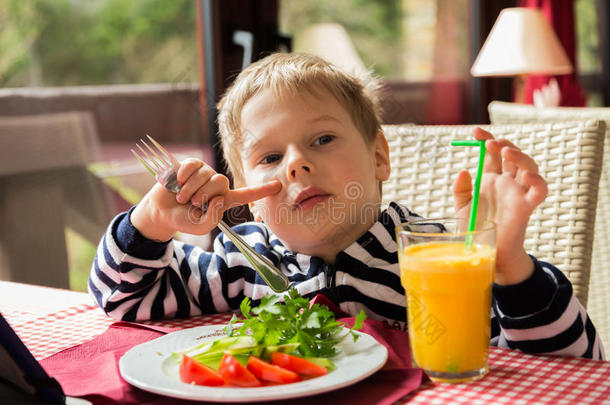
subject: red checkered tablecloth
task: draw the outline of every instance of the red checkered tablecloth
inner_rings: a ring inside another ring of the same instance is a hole
[[[103,333],[114,320],[106,316],[104,312],[96,305],[88,294],[79,292],[0,281],[0,311],[34,356],[39,360],[65,349],[88,341]],[[183,329],[196,326],[222,324],[227,323],[232,315],[228,313],[173,320],[143,322],[146,324]]]
[[[448,403],[461,404],[610,404],[610,362],[581,359],[537,356],[506,349],[490,348],[490,373],[481,380],[465,384],[427,383],[399,402],[413,404],[441,404]],[[36,358],[41,359],[62,350],[87,341],[101,334],[113,322],[91,300],[87,294],[75,292],[0,281],[0,310]],[[152,322],[146,323],[165,327],[184,328],[204,325],[225,324],[232,315],[226,313],[179,320]]]
[[[409,404],[461,403],[468,404],[532,404],[610,404],[610,363],[576,358],[563,358],[529,355],[518,351],[491,347],[490,352],[490,373],[483,379],[475,382],[464,384],[428,383],[406,398]]]

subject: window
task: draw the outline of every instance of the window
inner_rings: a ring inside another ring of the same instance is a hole
[[[411,122],[424,123],[463,123],[466,119],[466,91],[470,76],[470,14],[471,0],[378,0],[374,1],[352,0],[313,0],[305,2],[283,0],[280,4],[280,31],[293,35],[293,51],[315,53],[350,71],[369,70],[383,79],[389,94],[394,100],[386,103],[385,123]],[[439,105],[441,93],[445,102]]]
[[[410,81],[427,81],[439,76],[464,76],[468,74],[470,60],[469,47],[469,12],[470,0],[405,0],[383,1],[341,0],[315,0],[304,2],[285,0],[280,5],[280,30],[294,36],[294,51],[318,52],[332,58],[334,50],[354,46],[356,58],[376,74],[386,78]],[[335,58],[338,64],[346,53],[339,53]]]
[[[599,18],[598,9],[598,5],[596,0],[576,0],[575,5],[577,66],[579,73],[579,81],[587,93],[587,102],[588,106],[604,106],[602,65],[602,61],[600,49],[600,30],[601,24],[606,23],[603,18]]]
[[[191,1],[141,0],[126,1],[119,0],[71,1],[67,0],[2,0],[0,4],[0,83],[0,87],[51,86],[162,82],[197,82],[197,48],[195,38],[195,3]]]

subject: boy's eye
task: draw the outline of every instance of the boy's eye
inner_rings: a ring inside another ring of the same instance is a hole
[[[278,154],[271,154],[266,156],[261,159],[260,164],[270,164],[280,160],[281,156]]]
[[[323,135],[315,140],[314,143],[314,144],[319,145],[323,145],[332,142],[332,140],[336,137],[332,135]]]

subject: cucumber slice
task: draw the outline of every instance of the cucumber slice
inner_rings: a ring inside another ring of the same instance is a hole
[[[327,358],[319,357],[304,357],[304,359],[310,362],[320,366],[325,367],[328,371],[332,371],[337,368],[336,367],[332,361]]]
[[[295,351],[299,347],[299,343],[285,343],[287,344],[275,345],[271,345],[264,348],[263,353],[263,358],[269,360],[272,353],[277,352],[289,354]]]

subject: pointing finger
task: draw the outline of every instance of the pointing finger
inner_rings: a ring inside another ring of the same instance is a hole
[[[227,194],[227,207],[246,204],[277,193],[281,190],[282,186],[280,181],[275,179],[269,182],[259,185],[246,187],[230,190]]]

